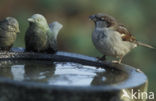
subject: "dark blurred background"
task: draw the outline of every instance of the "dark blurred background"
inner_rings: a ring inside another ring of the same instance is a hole
[[[20,24],[21,33],[19,34],[14,46],[15,47],[24,47],[24,38],[25,32],[28,26],[27,18],[31,16],[32,14],[37,13],[43,14],[47,19],[49,23],[56,20],[63,24],[64,26],[59,35],[58,38],[59,49],[62,51],[74,52],[91,56],[102,56],[95,48],[92,43],[91,38],[91,33],[94,27],[94,23],[88,20],[88,16],[92,14],[101,12],[102,13],[107,13],[113,16],[120,22],[126,25],[130,31],[137,39],[141,41],[152,45],[156,47],[156,10],[155,12],[156,6],[156,0],[93,0],[54,0],[0,0],[0,18],[1,20],[7,16],[11,16],[16,17]],[[133,66],[142,70],[148,76],[149,82],[149,91],[151,92],[156,91],[156,50],[154,50],[142,47],[139,47],[131,51],[124,59],[123,62],[126,64]]]

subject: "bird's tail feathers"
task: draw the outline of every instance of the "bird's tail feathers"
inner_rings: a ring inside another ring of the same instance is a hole
[[[141,46],[148,47],[146,48],[156,49],[156,48],[148,44],[147,44],[140,42],[137,41],[137,44]]]

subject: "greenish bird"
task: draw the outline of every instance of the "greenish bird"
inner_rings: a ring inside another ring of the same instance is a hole
[[[57,27],[59,23],[53,23],[49,25],[48,25],[47,21],[43,15],[39,14],[36,14],[32,15],[29,19],[28,17],[29,24],[29,28],[27,30],[25,37],[25,41],[26,51],[39,52],[48,52],[53,53],[57,51],[57,35],[59,31],[57,31],[58,29],[58,27]]]
[[[11,17],[6,17],[4,20],[0,21],[0,50],[3,51],[9,51],[10,49],[13,45],[16,39],[17,33],[21,32],[20,31],[19,28],[19,24],[17,20],[15,18]]]

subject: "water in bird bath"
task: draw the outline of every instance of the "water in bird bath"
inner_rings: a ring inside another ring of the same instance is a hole
[[[26,61],[21,60],[19,61],[1,61],[0,64],[0,77],[7,77],[7,78],[19,81],[36,82],[47,83],[45,84],[51,85],[76,86],[83,86],[102,85],[106,85],[115,84],[120,82],[126,79],[127,75],[127,74],[122,71],[118,70],[110,69],[106,69],[98,67],[84,65],[76,63],[66,62],[56,62],[52,63],[51,61],[42,61],[32,60]]]

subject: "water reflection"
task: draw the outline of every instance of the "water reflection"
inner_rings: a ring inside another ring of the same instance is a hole
[[[119,82],[125,79],[126,75],[126,74],[120,71],[106,70],[102,68],[98,68],[93,66],[87,66],[75,63],[69,63],[57,62],[53,63],[50,61],[36,61],[32,60],[34,61],[1,61],[0,64],[0,76],[9,78],[14,80],[23,81],[39,82],[46,83],[50,85],[57,85],[76,86],[74,85],[81,86],[98,85],[102,85],[113,84]]]
[[[48,79],[52,77],[50,76],[53,76],[55,69],[55,64],[54,64],[49,61],[50,62],[40,61],[34,61],[32,62],[30,64],[30,62],[26,64],[25,65],[25,80],[28,81],[43,82],[47,82]]]
[[[92,81],[97,74],[97,72],[103,72],[106,70],[99,68],[97,69],[96,67],[88,66],[81,65],[79,64],[71,63],[59,64],[61,63],[56,63],[56,69],[54,73],[54,76],[49,79],[48,82],[48,83],[54,85],[52,84],[59,85],[80,85],[78,86],[83,85],[83,86],[86,85],[90,85]]]
[[[16,80],[20,81],[24,80],[24,73],[25,75],[24,65],[14,65],[12,66],[11,67],[11,72],[13,76],[13,79]]]

